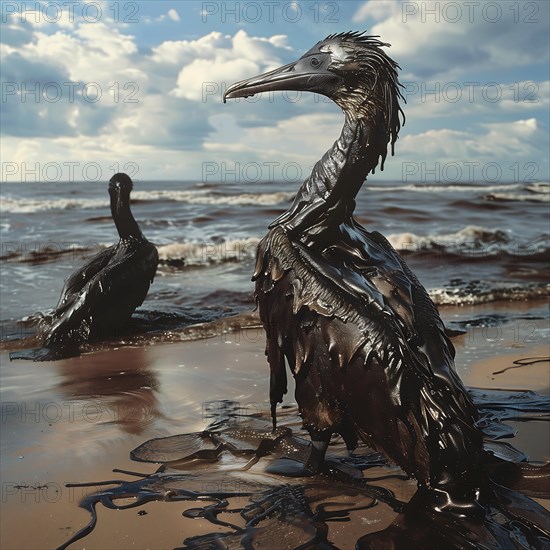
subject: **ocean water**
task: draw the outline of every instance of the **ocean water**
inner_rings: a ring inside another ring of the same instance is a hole
[[[449,305],[473,305],[510,300],[530,301],[548,295],[550,183],[471,183],[467,184],[377,183],[375,175],[365,183],[357,198],[356,218],[368,229],[382,232],[404,256],[441,310]],[[135,317],[147,325],[147,331],[172,331],[196,323],[210,323],[226,316],[249,312],[254,309],[252,275],[256,246],[271,221],[289,207],[299,182],[249,182],[137,181],[132,194],[132,210],[146,237],[158,247],[161,260],[153,286]],[[34,331],[23,320],[40,312],[46,312],[56,305],[65,278],[94,254],[119,239],[110,215],[106,182],[60,183],[62,182],[2,184],[0,272],[0,339],[5,343],[26,337]]]

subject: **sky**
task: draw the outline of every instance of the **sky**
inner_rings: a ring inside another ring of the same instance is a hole
[[[2,1],[1,7],[1,55],[0,150],[3,182],[61,181],[107,181],[116,171],[125,171],[137,180],[184,180],[243,183],[261,180],[304,180],[314,164],[338,137],[344,119],[341,111],[324,96],[279,92],[222,103],[223,90],[232,83],[293,61],[328,34],[351,30],[365,30],[391,45],[386,52],[401,65],[400,79],[404,86],[406,123],[384,171],[369,177],[370,182],[396,181],[422,183],[549,181],[549,2],[543,1],[344,1],[245,1],[233,2],[163,1],[140,2],[78,1]]]

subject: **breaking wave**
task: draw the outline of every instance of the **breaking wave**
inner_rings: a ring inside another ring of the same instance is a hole
[[[163,201],[202,205],[249,205],[272,206],[287,203],[294,197],[295,192],[251,193],[244,193],[231,195],[203,190],[183,191],[160,190],[156,191],[133,191],[132,196],[132,203]],[[42,211],[61,210],[109,208],[109,200],[107,196],[101,199],[83,198],[63,198],[50,200],[29,198],[15,198],[7,196],[2,198],[2,210],[6,213],[33,213]]]
[[[258,205],[267,206],[283,204],[291,200],[295,196],[295,191],[287,192],[259,193],[255,194],[251,193],[244,193],[232,195],[213,192],[205,190],[182,191],[166,190],[160,190],[156,191],[134,191],[132,197],[141,201],[155,201],[159,200],[168,201],[183,202],[189,204],[214,205]]]
[[[77,199],[73,198],[69,199],[59,199],[49,200],[41,199],[19,198],[16,199],[8,196],[2,198],[2,208],[3,212],[18,213],[33,213],[41,211],[58,210],[85,209],[90,209],[104,207],[109,208],[109,199]]]
[[[537,191],[536,193],[494,193],[488,194],[483,197],[485,200],[494,201],[499,201],[510,202],[514,201],[523,202],[550,202],[550,193],[546,192]]]
[[[538,240],[524,243],[512,238],[510,230],[492,229],[471,225],[452,233],[420,235],[410,232],[390,234],[387,238],[395,249],[406,253],[426,252],[436,252],[440,255],[444,253],[452,255],[465,255],[469,257],[484,256],[514,255],[525,256],[537,255],[548,250],[548,235],[541,235]]]
[[[245,238],[216,242],[190,243],[174,243],[165,245],[158,247],[160,261],[165,264],[176,266],[206,266],[214,264],[219,264],[227,262],[238,262],[254,258],[259,239],[255,238]]]
[[[366,190],[379,192],[381,191],[396,192],[409,191],[423,193],[427,193],[440,192],[444,193],[451,192],[468,192],[479,191],[483,192],[504,191],[521,188],[521,184],[476,185],[477,184],[421,184],[417,183],[415,184],[408,184],[389,186],[380,185],[374,186],[365,186]]]
[[[366,186],[367,190],[373,192],[404,192],[406,191],[418,193],[468,193],[478,195],[482,200],[489,201],[510,202],[514,201],[523,202],[550,202],[550,184],[546,182],[534,182],[536,183],[525,184],[521,183],[489,185],[463,184],[438,184],[407,184],[399,186]]]
[[[429,294],[434,303],[439,306],[450,306],[477,305],[502,301],[526,301],[547,298],[550,296],[550,286],[543,283],[530,283],[526,284],[489,281],[468,281],[462,284],[452,285],[442,288],[430,289]]]

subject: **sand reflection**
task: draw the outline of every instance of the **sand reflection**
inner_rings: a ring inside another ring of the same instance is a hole
[[[61,378],[58,389],[66,398],[81,403],[80,412],[88,421],[94,421],[93,416],[100,417],[102,422],[113,423],[129,434],[140,434],[158,419],[163,417],[158,400],[160,385],[157,375],[152,368],[147,349],[142,347],[124,347],[112,351],[93,353],[57,362],[57,368]]]

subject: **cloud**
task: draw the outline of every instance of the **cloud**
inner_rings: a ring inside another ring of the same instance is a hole
[[[79,2],[52,2],[38,1],[25,3],[5,2],[2,11],[3,26],[20,27],[30,26],[41,31],[52,33],[59,29],[70,30],[84,23],[97,23],[101,21],[113,21],[113,15],[118,12],[111,8],[106,0],[83,0]]]
[[[390,55],[399,61],[402,66],[416,78],[432,78],[438,75],[455,75],[465,71],[489,69],[521,67],[528,63],[544,62],[549,56],[547,44],[547,25],[550,3],[545,1],[530,2],[531,10],[526,12],[525,7],[516,3],[517,11],[511,4],[482,1],[464,3],[443,0],[433,1],[411,2],[403,1],[397,2],[368,2],[359,7],[353,18],[354,22],[361,22],[370,17],[377,22],[370,30],[370,34],[379,35],[386,41],[392,44]]]
[[[200,177],[203,169],[204,158],[193,150],[176,151],[152,145],[139,145],[130,140],[122,141],[118,135],[105,134],[97,137],[83,136],[56,138],[40,138],[24,139],[9,137],[2,137],[3,171],[5,177],[9,171],[14,173],[6,181],[86,181],[104,183],[111,177],[114,172],[123,171],[131,175],[135,181],[146,179],[176,179],[187,180]]]
[[[540,113],[541,117],[550,107],[550,81],[521,81],[500,83],[494,82],[477,82],[460,79],[453,81],[402,81],[405,87],[404,94],[407,101],[406,110],[407,117],[411,120],[417,119],[440,118],[457,119],[457,117],[470,117],[478,122],[493,120],[501,114],[523,116],[524,112]]]
[[[304,165],[304,169],[313,164],[320,158],[324,151],[330,147],[337,137],[344,122],[343,115],[334,113],[316,113],[295,116],[280,120],[272,126],[256,127],[240,129],[240,138],[237,144],[234,139],[236,127],[225,118],[215,118],[211,121],[218,131],[204,147],[208,150],[222,153],[228,150],[232,152],[246,153],[246,158],[257,161],[265,161],[286,162],[295,161]]]
[[[160,149],[183,150],[195,150],[202,149],[204,141],[213,130],[203,109],[197,109],[194,103],[188,100],[175,98],[166,95],[156,94],[149,97],[145,100],[121,110],[120,114],[107,129],[111,135],[117,136],[119,142],[128,141],[136,145],[149,145]]]
[[[384,1],[378,0],[373,1],[368,1],[362,4],[353,16],[351,20],[355,23],[361,23],[370,18],[379,21],[401,14],[402,10],[402,2],[395,0]]]
[[[2,100],[0,107],[2,118],[2,130],[4,134],[18,136],[56,137],[63,135],[73,136],[80,132],[95,135],[110,121],[115,106],[112,102],[100,108],[97,101],[98,94],[104,94],[100,87],[87,86],[85,82],[72,80],[63,67],[45,64],[25,57],[19,53],[15,52],[3,59],[1,80],[2,88]]]
[[[139,63],[136,55],[138,50],[133,36],[124,34],[119,30],[110,26],[103,22],[81,25],[72,33],[58,31],[52,34],[35,31],[32,42],[25,44],[20,50],[20,55],[26,58],[31,59],[49,66],[64,68],[70,80],[86,82],[94,81],[107,88],[115,81],[139,78],[143,80],[147,78],[147,74],[143,71],[138,69]]]
[[[178,13],[175,9],[170,9],[168,12],[168,17],[172,20],[178,22],[180,21],[180,17]]]
[[[124,116],[126,99],[132,100],[132,90],[139,99],[139,81],[143,87],[148,78],[147,72],[138,68],[137,49],[134,38],[103,22],[78,26],[71,32],[60,30],[50,34],[35,29],[29,40],[17,48],[5,50],[2,57],[2,89],[5,96],[0,107],[2,112],[2,131],[4,135],[46,137],[74,136],[81,134],[95,136],[110,129],[119,116]]]
[[[12,23],[6,23],[2,22],[2,31],[0,36],[2,56],[7,55],[10,51],[14,51],[18,48],[31,41],[33,36],[33,28],[31,24],[26,22],[18,24]]]
[[[167,14],[162,14],[159,16],[153,19],[147,15],[144,19],[145,22],[150,23],[154,21],[158,23],[164,21],[168,19],[172,21],[179,22],[180,18],[179,14],[176,10],[172,8],[172,9],[168,10]]]
[[[206,94],[209,89],[216,88],[222,83],[237,81],[245,78],[245,76],[257,74],[260,70],[258,65],[252,61],[245,59],[238,59],[229,58],[224,61],[210,61],[206,59],[198,59],[185,66],[179,73],[177,80],[177,87],[169,93],[177,97],[182,97],[197,101],[203,101],[208,97]]]
[[[396,148],[399,154],[409,158],[413,157],[418,160],[437,159],[442,162],[449,161],[467,161],[476,160],[486,162],[497,160],[504,163],[516,160],[538,161],[543,159],[548,146],[548,133],[535,118],[505,122],[494,122],[481,125],[481,130],[471,129],[458,131],[447,129],[431,130],[418,134],[404,136]]]
[[[252,61],[270,63],[279,62],[281,54],[285,51],[293,50],[287,45],[287,37],[283,35],[275,35],[268,38],[250,36],[243,30],[238,30],[234,36],[224,34],[218,31],[211,32],[194,40],[165,41],[152,48],[152,60],[157,63],[176,65],[186,64],[196,59],[221,60],[239,56]]]
[[[63,153],[65,160],[73,155],[96,157],[116,158],[133,152],[141,160],[144,154],[155,157],[154,151],[162,151],[167,158],[170,151],[189,152],[202,150],[209,135],[215,131],[209,120],[223,109],[220,87],[215,97],[203,98],[203,83],[211,82],[219,87],[220,81],[232,81],[281,64],[280,54],[289,52],[285,37],[281,35],[265,38],[252,37],[242,30],[230,36],[215,31],[195,40],[164,42],[153,48],[148,55],[139,52],[135,37],[107,22],[99,22],[92,25],[77,25],[70,31],[60,29],[50,34],[24,24],[13,36],[26,35],[24,40],[13,39],[20,47],[4,47],[2,79],[9,94],[2,105],[3,135],[27,138],[24,154],[43,155],[47,158],[57,158],[60,142],[66,147]],[[21,148],[13,145],[6,150],[21,159]],[[262,110],[271,112],[262,119],[270,120],[278,114],[267,105]],[[60,97],[51,102],[46,96],[52,97],[60,89]],[[22,90],[36,90],[32,93],[21,94]],[[255,118],[251,112],[242,119]],[[194,158],[192,164],[196,167],[200,164]]]
[[[246,32],[241,30],[236,33],[233,37],[214,32],[196,41],[183,41],[168,43],[164,43],[161,47],[154,49],[153,60],[162,62],[177,59],[184,64],[177,77],[176,87],[171,91],[172,95],[198,101],[204,101],[205,86],[209,84],[228,84],[278,66],[282,64],[280,55],[288,49],[280,36],[268,38],[251,37]]]

